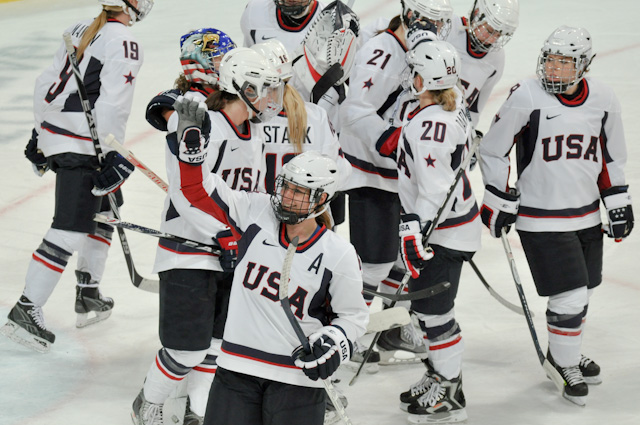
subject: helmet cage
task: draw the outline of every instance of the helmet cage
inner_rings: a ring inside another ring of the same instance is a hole
[[[328,207],[330,199],[328,198],[322,203],[320,203],[324,190],[320,188],[314,188],[306,187],[281,173],[276,179],[274,192],[271,196],[271,205],[278,220],[286,224],[297,224],[308,218],[313,218],[322,214]],[[291,207],[284,207],[284,205],[291,205],[294,199],[290,197],[284,197],[288,194],[296,195],[301,192],[308,196],[309,207],[305,209],[301,207],[297,209],[291,209]]]
[[[476,0],[471,12],[468,32],[472,47],[475,51],[482,52],[486,52],[497,51],[503,48],[513,36],[519,23],[519,6],[517,1],[509,0]],[[487,43],[479,39],[477,31],[484,31],[488,33],[487,38],[495,38],[495,42]]]
[[[415,21],[421,20],[431,22],[437,29],[437,33],[438,39],[442,40],[446,39],[452,27],[452,19],[453,9],[450,5],[449,0],[401,0],[403,10],[402,19],[404,24],[407,28],[412,25]],[[411,10],[412,16],[408,16]]]
[[[278,9],[285,15],[293,18],[297,18],[303,15],[311,4],[313,0],[289,0],[289,4],[287,4],[287,0],[274,0],[277,9]]]
[[[284,93],[284,85],[282,81],[279,77],[267,77],[261,86],[259,86],[249,81],[245,81],[241,86],[233,79],[233,85],[237,93],[247,106],[248,111],[253,112],[256,119],[260,122],[266,122],[278,115],[282,109]],[[261,105],[259,104],[266,101],[266,104]]]

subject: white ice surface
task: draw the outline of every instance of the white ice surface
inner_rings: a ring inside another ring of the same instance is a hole
[[[639,236],[638,231],[620,245],[606,239],[604,281],[592,299],[582,351],[602,365],[603,385],[591,387],[586,408],[577,407],[558,396],[540,368],[524,318],[504,308],[491,298],[468,266],[464,268],[457,303],[457,317],[462,327],[465,344],[463,372],[469,425],[557,424],[596,425],[640,424],[640,332]],[[116,237],[101,289],[117,302],[112,316],[105,322],[83,329],[75,329],[73,258],[44,310],[47,325],[58,337],[50,353],[42,356],[0,337],[0,425],[79,425],[84,424],[117,425],[128,424],[130,407],[141,386],[148,367],[160,345],[157,336],[157,296],[132,287]],[[97,14],[100,8],[95,0],[25,0],[0,4],[0,183],[0,325],[20,295],[29,258],[50,225],[53,208],[54,174],[36,178],[22,152],[32,129],[32,94],[35,77],[49,64],[66,25]],[[640,6],[633,0],[521,0],[520,28],[506,48],[507,62],[505,74],[483,116],[480,126],[484,131],[511,87],[519,79],[534,75],[537,56],[544,39],[560,24],[586,27],[592,33],[596,55],[590,73],[614,87],[622,105],[629,156],[626,171],[632,194],[639,200],[640,84],[636,73],[640,66],[640,32],[637,25]],[[177,58],[179,36],[193,28],[208,26],[220,28],[241,44],[243,39],[238,24],[245,1],[158,0],[148,19],[132,28],[145,50],[145,63],[138,78],[126,144],[152,169],[164,176],[164,138],[144,121],[144,108],[152,95],[171,86],[180,69]],[[351,373],[339,372],[349,401],[348,413],[356,425],[372,424],[387,425],[406,423],[405,413],[398,409],[398,395],[423,374],[422,365],[382,368],[377,375],[363,375],[353,388],[346,385]],[[164,194],[138,171],[125,186],[124,220],[158,228]],[[482,249],[474,259],[494,289],[513,302],[519,302],[500,242],[484,232]],[[537,297],[517,235],[510,238],[543,349],[546,345],[545,300]],[[150,276],[157,240],[142,235],[127,233],[139,273]],[[356,0],[355,7],[364,24],[380,16],[393,17],[399,10],[398,0]],[[455,12],[466,16],[473,1],[452,0]],[[481,195],[481,180],[478,170],[471,175],[475,190]],[[339,230],[346,235],[346,225]]]

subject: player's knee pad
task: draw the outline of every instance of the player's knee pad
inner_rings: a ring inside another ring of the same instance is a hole
[[[558,314],[580,314],[588,303],[588,291],[586,286],[578,288],[555,295],[549,296],[547,307],[548,310]]]
[[[442,315],[430,315],[414,312],[419,320],[421,329],[427,334],[427,338],[431,341],[443,340],[449,338],[453,335],[460,332],[460,328],[455,318],[454,309],[452,309]]]
[[[60,249],[66,252],[69,256],[82,247],[86,237],[85,233],[78,232],[53,228],[50,228],[43,239],[43,243],[49,243],[54,245]]]
[[[378,264],[372,263],[362,263],[363,281],[367,282],[372,285],[376,285],[376,290],[380,283],[387,277],[394,263],[382,263]]]
[[[207,355],[207,350],[189,351],[169,349],[168,347],[163,349],[165,356],[160,356],[162,362],[173,362],[177,364],[186,368],[192,368],[202,363],[205,359]]]

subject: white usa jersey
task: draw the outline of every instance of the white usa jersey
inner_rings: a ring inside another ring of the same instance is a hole
[[[79,67],[96,123],[99,140],[104,140],[109,133],[113,134],[117,140],[124,141],[126,125],[130,113],[137,76],[143,61],[143,50],[127,26],[118,21],[111,19],[101,28],[85,51]],[[47,157],[61,153],[70,152],[87,155],[96,155],[85,113],[83,111],[77,85],[64,44],[62,43],[55,55],[53,64],[37,78],[34,93],[34,111],[35,127],[39,134],[38,147]],[[74,46],[78,47],[82,36],[93,20],[85,20],[66,29],[71,35]],[[102,145],[103,152],[110,152],[112,148]]]
[[[471,127],[468,120],[463,100],[457,91],[457,109],[453,111],[446,111],[439,105],[434,104],[420,109],[411,115],[408,122],[403,126],[398,148],[398,191],[402,207],[405,213],[413,213],[420,216],[423,227],[427,221],[433,221],[439,209],[443,203],[468,150],[471,132]],[[480,248],[481,226],[478,207],[467,174],[468,168],[463,174],[443,212],[428,243],[461,251],[474,252]]]
[[[342,190],[346,180],[351,172],[351,167],[348,161],[343,156],[338,139],[328,119],[324,109],[314,104],[305,102],[307,117],[307,134],[302,146],[302,152],[310,150],[319,151],[336,161],[339,173],[338,190]],[[265,123],[261,124],[264,141],[264,153],[266,165],[265,180],[266,193],[273,193],[275,188],[275,179],[282,171],[282,167],[296,155],[294,147],[289,138],[288,118],[284,110],[278,116]]]
[[[212,128],[210,135],[209,152],[202,167],[212,173],[218,174],[230,188],[235,190],[250,191],[262,189],[262,176],[264,165],[262,151],[262,139],[258,125],[245,121],[245,132],[240,131],[224,113],[209,111]],[[169,119],[166,154],[166,163],[169,192],[166,198],[162,215],[161,231],[207,244],[213,244],[215,235],[229,227],[207,214],[192,207],[180,190],[181,175],[177,151],[178,142],[176,132],[178,118],[175,112]],[[221,271],[219,256],[164,239],[160,239],[156,253],[154,272],[164,271],[177,268],[211,270]],[[199,94],[190,94],[184,96],[198,99]]]
[[[378,139],[390,124],[398,97],[402,91],[402,76],[406,67],[405,56],[406,46],[392,31],[388,30],[369,40],[357,53],[350,78],[349,92],[340,109],[342,119],[341,124],[340,142],[345,156],[352,165],[352,173],[346,188],[371,187],[391,192],[397,192],[397,169],[393,159],[381,156],[376,150],[375,146]]]
[[[490,95],[496,85],[503,75],[505,63],[505,55],[504,50],[489,52],[476,53],[472,49],[467,31],[468,23],[467,19],[454,16],[452,20],[452,28],[446,41],[453,45],[459,53],[462,63],[460,71],[460,83],[464,90],[465,96],[474,127],[478,124],[480,114],[486,105]]]
[[[283,43],[289,53],[290,57],[294,57],[294,53],[299,49],[311,25],[325,6],[323,3],[314,0],[309,13],[303,21],[298,26],[290,26],[283,20],[281,12],[277,8],[273,0],[251,0],[247,5],[241,17],[240,25],[244,36],[244,47],[250,47],[255,44],[261,43],[269,39],[275,38]]]
[[[273,211],[269,195],[233,191],[226,186],[219,177],[197,167],[182,163],[182,190],[193,206],[213,215],[230,226],[238,240],[238,263],[235,270],[221,353],[216,362],[219,366],[226,369],[280,382],[307,387],[322,387],[321,382],[308,379],[301,370],[294,365],[290,355],[300,343],[279,302],[279,282],[288,243],[285,233],[285,226],[277,220]],[[293,258],[289,287],[289,298],[292,310],[306,336],[329,324],[339,327],[352,343],[364,334],[368,320],[368,309],[362,297],[362,278],[357,255],[352,245],[324,226],[318,226],[314,234],[299,245]]]
[[[510,170],[509,152],[516,145],[517,187],[521,194],[516,229],[535,232],[572,231],[597,226],[601,221],[599,208],[600,192],[610,187],[626,184],[623,170],[627,157],[619,101],[611,89],[597,80],[587,78],[582,80],[577,93],[570,97],[550,94],[543,90],[537,79],[528,79],[514,85],[506,102],[502,105],[480,147],[481,167],[484,183],[506,191]]]

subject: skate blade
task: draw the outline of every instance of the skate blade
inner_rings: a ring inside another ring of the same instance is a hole
[[[111,314],[112,310],[105,311],[100,311],[92,312],[96,315],[89,318],[89,313],[78,313],[76,323],[76,328],[83,328],[102,321],[107,319]]]
[[[459,410],[454,410],[449,412],[432,414],[426,414],[422,415],[414,414],[409,414],[408,418],[408,422],[412,424],[437,424],[458,423],[462,423],[467,421],[467,415],[465,409],[461,409]]]
[[[602,383],[602,379],[599,374],[598,376],[589,377],[583,376],[585,383],[587,383],[589,385],[598,385]]]
[[[586,406],[586,402],[587,396],[572,396],[566,394],[566,393],[562,393],[564,398],[572,403],[581,407],[585,407]]]
[[[418,354],[402,350],[388,351],[379,350],[381,359],[379,363],[380,365],[385,366],[401,365],[418,364],[428,357],[427,353],[422,354]]]
[[[48,352],[50,348],[50,343],[47,341],[28,332],[10,319],[0,330],[0,334],[4,335],[13,341],[19,344],[43,354]]]

